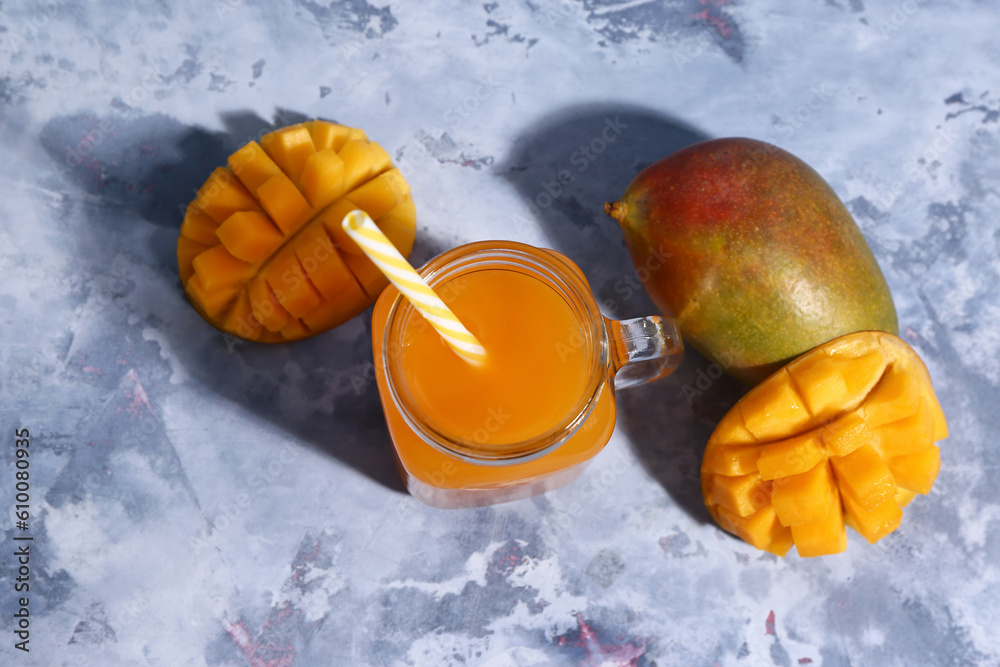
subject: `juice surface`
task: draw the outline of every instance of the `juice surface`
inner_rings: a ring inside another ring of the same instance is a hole
[[[401,350],[403,374],[414,399],[425,414],[428,422],[447,435],[479,443],[483,449],[534,438],[561,423],[586,393],[590,359],[581,334],[581,325],[572,309],[557,292],[538,279],[515,271],[492,268],[465,274],[436,289],[463,324],[480,340],[487,352],[486,363],[476,366],[457,355],[419,314],[413,314],[406,329]]]

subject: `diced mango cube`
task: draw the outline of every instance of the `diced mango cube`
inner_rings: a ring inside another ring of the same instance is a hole
[[[842,493],[842,500],[846,517],[846,523],[854,530],[864,537],[870,543],[874,543],[895,530],[899,527],[903,513],[901,508],[894,496],[887,498],[881,503],[869,508],[865,507],[848,493]]]
[[[866,509],[871,509],[893,497],[896,492],[896,485],[889,468],[872,445],[863,445],[846,456],[830,458],[835,471],[840,488],[846,491]]]
[[[877,448],[881,457],[887,460],[894,457],[926,449],[934,444],[934,416],[926,401],[922,399],[921,409],[909,416],[897,421],[884,424],[874,429],[879,441]]]
[[[715,499],[719,506],[739,516],[748,516],[768,504],[770,497],[770,483],[762,480],[758,473],[733,477],[715,475],[713,481],[713,492]]]
[[[720,519],[723,528],[737,535],[758,549],[764,549],[782,536],[784,530],[777,518],[773,507],[765,506],[748,516],[741,516],[721,507],[719,511]]]
[[[284,247],[260,272],[267,281],[278,301],[293,318],[302,318],[323,301],[322,297],[312,284],[294,251],[291,247]]]
[[[253,267],[246,262],[235,257],[221,244],[208,249],[193,259],[192,265],[203,287],[208,291],[240,284],[252,275]]]
[[[346,191],[353,190],[368,177],[372,167],[379,156],[373,145],[362,140],[348,140],[338,153],[342,159],[345,166],[344,177],[344,187]]]
[[[177,250],[179,274],[182,284],[186,284],[195,271],[192,263],[194,258],[210,248],[211,246],[202,244],[184,236],[179,236],[177,244]]]
[[[347,290],[336,299],[326,300],[313,310],[303,317],[303,322],[312,330],[322,330],[328,328],[333,324],[345,321],[350,318],[355,316],[365,310],[370,304],[370,300],[358,286]]]
[[[369,178],[374,178],[392,167],[392,163],[391,156],[376,142],[371,142],[370,145],[374,153],[368,175]]]
[[[219,226],[216,233],[220,241],[233,256],[252,264],[261,262],[275,252],[284,242],[284,236],[267,215],[260,211],[241,211],[233,214]]]
[[[288,177],[283,174],[278,174],[270,179],[258,188],[257,194],[261,205],[286,237],[295,233],[312,216],[313,211],[306,200]]]
[[[412,250],[416,229],[416,210],[412,197],[408,196],[394,208],[387,213],[375,220],[377,226],[390,240],[403,256],[408,256]]]
[[[215,233],[219,223],[193,205],[189,205],[180,229],[181,235],[206,246],[218,245],[219,240]]]
[[[225,285],[211,290],[204,288],[199,275],[195,273],[185,285],[185,290],[189,297],[197,303],[204,313],[211,317],[218,317],[224,314],[226,310],[242,289],[239,285]]]
[[[879,380],[887,364],[886,356],[878,349],[875,351],[851,358],[840,358],[837,365],[840,373],[844,380],[848,393],[852,397],[862,398],[867,395]],[[848,404],[852,409],[855,405]]]
[[[898,486],[922,494],[929,493],[941,467],[940,450],[936,445],[924,450],[893,458],[888,461],[888,466],[892,473]]]
[[[709,440],[709,444],[729,445],[758,443],[756,439],[745,426],[742,415],[741,410],[734,408],[726,413],[715,428]]]
[[[846,550],[847,544],[844,515],[840,507],[840,501],[835,494],[831,509],[822,519],[809,523],[791,526],[792,537],[799,555],[803,557],[813,557],[840,553]]]
[[[248,292],[243,289],[229,308],[223,320],[222,328],[244,338],[254,338],[257,330],[261,328],[260,322],[254,317]]]
[[[838,365],[829,363],[829,359],[821,355],[805,355],[787,366],[788,371],[798,392],[802,397],[809,412],[816,418],[825,419],[837,413],[848,399],[849,391]]]
[[[312,224],[296,238],[292,248],[313,285],[325,299],[331,300],[346,298],[353,302],[356,296],[365,296],[361,288],[326,233],[322,225]]]
[[[820,442],[819,433],[815,430],[796,436],[764,445],[757,461],[757,467],[763,479],[772,480],[782,477],[787,477],[808,471],[827,459],[827,453]]]
[[[343,260],[359,284],[367,295],[374,300],[389,283],[385,275],[367,256],[344,253]]]
[[[259,275],[247,283],[247,289],[251,304],[251,308],[255,318],[260,322],[271,332],[279,332],[287,325],[290,315],[278,301],[264,277]]]
[[[293,125],[272,132],[261,138],[261,145],[267,153],[293,183],[297,183],[303,171],[307,160],[315,151],[315,147],[308,129],[302,125]]]
[[[737,405],[741,412],[745,426],[759,441],[766,441],[782,438],[795,433],[810,421],[811,416],[800,397],[792,385],[786,370],[782,369],[763,383],[751,390]]]
[[[896,502],[901,508],[905,508],[915,497],[917,493],[908,489],[906,489],[897,485],[897,492],[895,498]]]
[[[344,163],[340,156],[332,148],[319,151],[310,156],[306,162],[300,181],[300,186],[303,194],[311,206],[318,210],[332,203],[344,193]]]
[[[406,198],[411,190],[398,169],[391,169],[368,181],[348,193],[347,198],[359,208],[366,211],[374,220],[388,213]]]
[[[706,503],[710,510],[714,509],[717,504],[714,495],[714,474],[703,464],[700,473],[701,484]]]
[[[877,437],[858,411],[855,410],[844,414],[820,429],[821,439],[828,452],[833,456],[846,456],[860,447],[866,445],[876,445],[878,441]]]
[[[311,335],[310,329],[301,321],[296,318],[291,318],[285,328],[283,328],[280,333],[285,340],[296,340],[305,338]]]
[[[305,124],[310,129],[314,145],[317,151],[328,149],[339,151],[348,138],[351,128],[331,122],[319,120],[316,120]]]
[[[251,193],[256,193],[260,186],[277,174],[282,173],[280,169],[257,142],[251,141],[231,155],[228,160],[229,167],[231,171],[247,189]]]
[[[873,428],[908,417],[918,411],[921,391],[919,379],[911,373],[892,365],[887,370],[863,404],[863,414],[866,421]]]
[[[926,384],[923,388],[922,395],[923,400],[927,402],[927,408],[931,412],[933,423],[933,441],[939,441],[947,438],[949,434],[946,420],[942,409],[931,387],[929,377]]]
[[[783,526],[778,521],[778,527],[772,533],[772,542],[762,549],[766,551],[783,558],[794,545],[794,540],[791,528]]]
[[[786,526],[794,526],[818,522],[826,518],[827,514],[835,509],[839,510],[839,501],[832,472],[828,463],[825,461],[806,472],[772,481],[771,501],[782,524]]]
[[[193,204],[216,222],[221,223],[233,213],[242,210],[254,210],[258,209],[257,201],[253,197],[233,175],[228,169],[220,167],[213,172],[199,190]]]
[[[343,254],[349,254],[364,256],[363,252],[357,244],[350,237],[343,228],[342,221],[347,214],[356,209],[355,205],[348,200],[343,198],[330,205],[319,214],[318,218],[333,240],[338,250]]]
[[[913,366],[913,371],[918,375],[921,380],[921,391],[922,401],[926,401],[927,405],[926,409],[931,412],[934,426],[933,431],[933,440],[938,441],[948,437],[948,426],[943,412],[939,402],[935,394],[930,376],[925,364],[917,357]]]
[[[702,464],[711,472],[727,476],[738,476],[758,472],[757,460],[761,453],[762,445],[709,445],[706,450]]]

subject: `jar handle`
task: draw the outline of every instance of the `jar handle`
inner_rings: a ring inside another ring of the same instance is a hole
[[[668,375],[680,365],[683,357],[683,343],[674,321],[654,316],[619,321],[604,318],[609,335],[616,390],[650,382]]]

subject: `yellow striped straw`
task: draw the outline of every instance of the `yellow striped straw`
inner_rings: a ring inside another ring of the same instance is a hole
[[[471,334],[376,225],[367,213],[361,210],[353,210],[343,218],[342,227],[350,237],[435,329],[455,352],[471,362],[480,363],[485,359],[486,352],[480,342]]]

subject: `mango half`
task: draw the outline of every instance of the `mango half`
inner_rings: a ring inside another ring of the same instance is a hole
[[[352,209],[364,209],[404,256],[409,256],[415,237],[416,213],[409,186],[384,149],[369,140],[362,130],[319,120],[281,128],[243,146],[228,158],[228,166],[213,171],[186,210],[177,245],[179,275],[186,294],[196,311],[217,328],[240,338],[269,343],[301,339],[339,325],[368,308],[389,282],[342,230],[340,221]]]
[[[929,494],[940,468],[940,450],[934,443],[948,436],[948,427],[924,364],[910,346],[896,336],[879,332],[858,332],[835,339],[794,360],[748,392],[720,421],[706,446],[701,472],[702,489],[706,507],[720,526],[758,548],[783,556],[794,545],[803,557],[840,553],[847,545],[845,524],[873,543],[900,527],[904,508],[916,494]]]
[[[639,277],[659,310],[675,317],[684,340],[739,380],[754,385],[792,359],[838,336],[867,329],[898,333],[897,314],[885,279],[858,226],[830,186],[802,160],[771,144],[744,138],[724,138],[699,143],[680,150],[651,165],[636,176],[619,201],[606,204],[605,211],[619,222]]]

